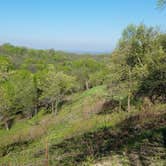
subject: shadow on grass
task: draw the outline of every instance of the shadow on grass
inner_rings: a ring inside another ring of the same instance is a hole
[[[57,165],[81,165],[82,162],[86,161],[86,159],[90,157],[96,160],[101,158],[109,156],[113,153],[119,154],[123,154],[124,150],[126,152],[131,163],[131,165],[136,164],[137,160],[136,162],[135,156],[132,156],[133,151],[137,151],[136,152],[143,165],[148,165],[148,156],[154,156],[153,149],[156,146],[160,147],[164,147],[166,142],[165,138],[166,132],[166,114],[151,116],[147,122],[141,124],[142,118],[139,114],[128,118],[116,126],[117,130],[114,130],[110,128],[102,128],[94,132],[85,133],[85,134],[65,140],[59,144],[55,144],[51,146],[49,150],[51,163],[55,163]],[[160,157],[166,156],[166,151],[162,149],[159,153]],[[148,148],[146,149],[141,147],[146,145]],[[146,143],[143,141],[146,140]]]

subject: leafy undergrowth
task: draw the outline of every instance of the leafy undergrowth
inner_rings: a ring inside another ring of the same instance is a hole
[[[131,112],[119,111],[101,114],[107,95],[106,87],[100,86],[85,92],[73,95],[68,102],[66,102],[60,110],[57,116],[47,114],[39,113],[39,115],[30,120],[21,121],[16,123],[10,131],[0,131],[0,156],[1,154],[0,164],[5,166],[9,164],[13,166],[24,165],[31,165],[35,166],[46,165],[49,161],[49,165],[56,166],[93,165],[99,166],[102,165],[166,165],[166,109],[165,105],[154,105],[150,108],[143,111],[135,110],[133,107]]]

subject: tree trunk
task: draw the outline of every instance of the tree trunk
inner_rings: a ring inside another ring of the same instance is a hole
[[[129,85],[128,98],[128,111],[132,110],[130,109],[131,107],[131,70],[129,68]]]
[[[5,123],[5,127],[8,132],[9,129],[9,125],[7,121]]]
[[[56,100],[55,105],[54,114],[57,115],[58,109],[59,100],[57,98],[57,102]]]
[[[128,99],[128,109],[127,109],[129,113],[130,111],[130,92],[129,90]]]
[[[45,145],[45,166],[49,166],[49,153],[48,142],[48,138],[46,138]]]
[[[89,88],[89,84],[87,80],[86,79],[85,84],[86,90],[90,89]]]
[[[36,94],[35,101],[34,101],[34,108],[35,110],[34,111],[35,111],[35,115],[37,115],[38,112],[38,98],[37,98],[37,94]],[[37,93],[37,92],[36,92]]]
[[[33,77],[34,85],[35,93],[34,91],[35,96],[34,101],[34,106],[35,110],[33,111],[35,111],[35,115],[37,115],[38,111],[38,94],[37,81],[36,77],[35,76]]]
[[[35,105],[35,114],[36,116],[38,112],[37,105]]]
[[[119,101],[119,111],[121,111],[121,101]]]
[[[51,106],[51,112],[54,113],[54,103],[52,101]]]

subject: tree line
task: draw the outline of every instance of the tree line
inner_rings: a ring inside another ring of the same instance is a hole
[[[14,46],[10,44],[5,44],[0,46],[0,118],[1,126],[6,128],[8,130],[14,121],[24,118],[30,118],[34,116],[42,109],[49,113],[50,112],[56,115],[59,110],[58,108],[64,103],[67,97],[74,93],[83,91],[100,85],[104,85],[108,88],[109,94],[109,100],[118,103],[116,107],[130,112],[132,105],[138,106],[146,96],[152,103],[161,102],[161,103],[166,102],[166,34],[159,31],[159,29],[152,27],[148,27],[143,24],[139,25],[130,25],[124,30],[115,50],[111,54],[105,55],[80,55],[58,51],[52,49],[48,50],[38,50]]]

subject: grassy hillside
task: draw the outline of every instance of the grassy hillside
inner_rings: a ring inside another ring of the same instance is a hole
[[[56,116],[52,114],[45,114],[45,111],[41,111],[31,119],[26,119],[18,121],[14,124],[11,130],[7,131],[0,129],[0,165],[10,165],[14,166],[23,165],[32,165],[36,166],[43,165],[83,165],[125,165],[166,165],[166,105],[162,104],[149,105],[145,102],[142,109],[138,110],[132,107],[131,112],[114,110],[113,112],[109,105],[108,92],[104,86],[99,86],[86,91],[78,93],[68,97]]]

